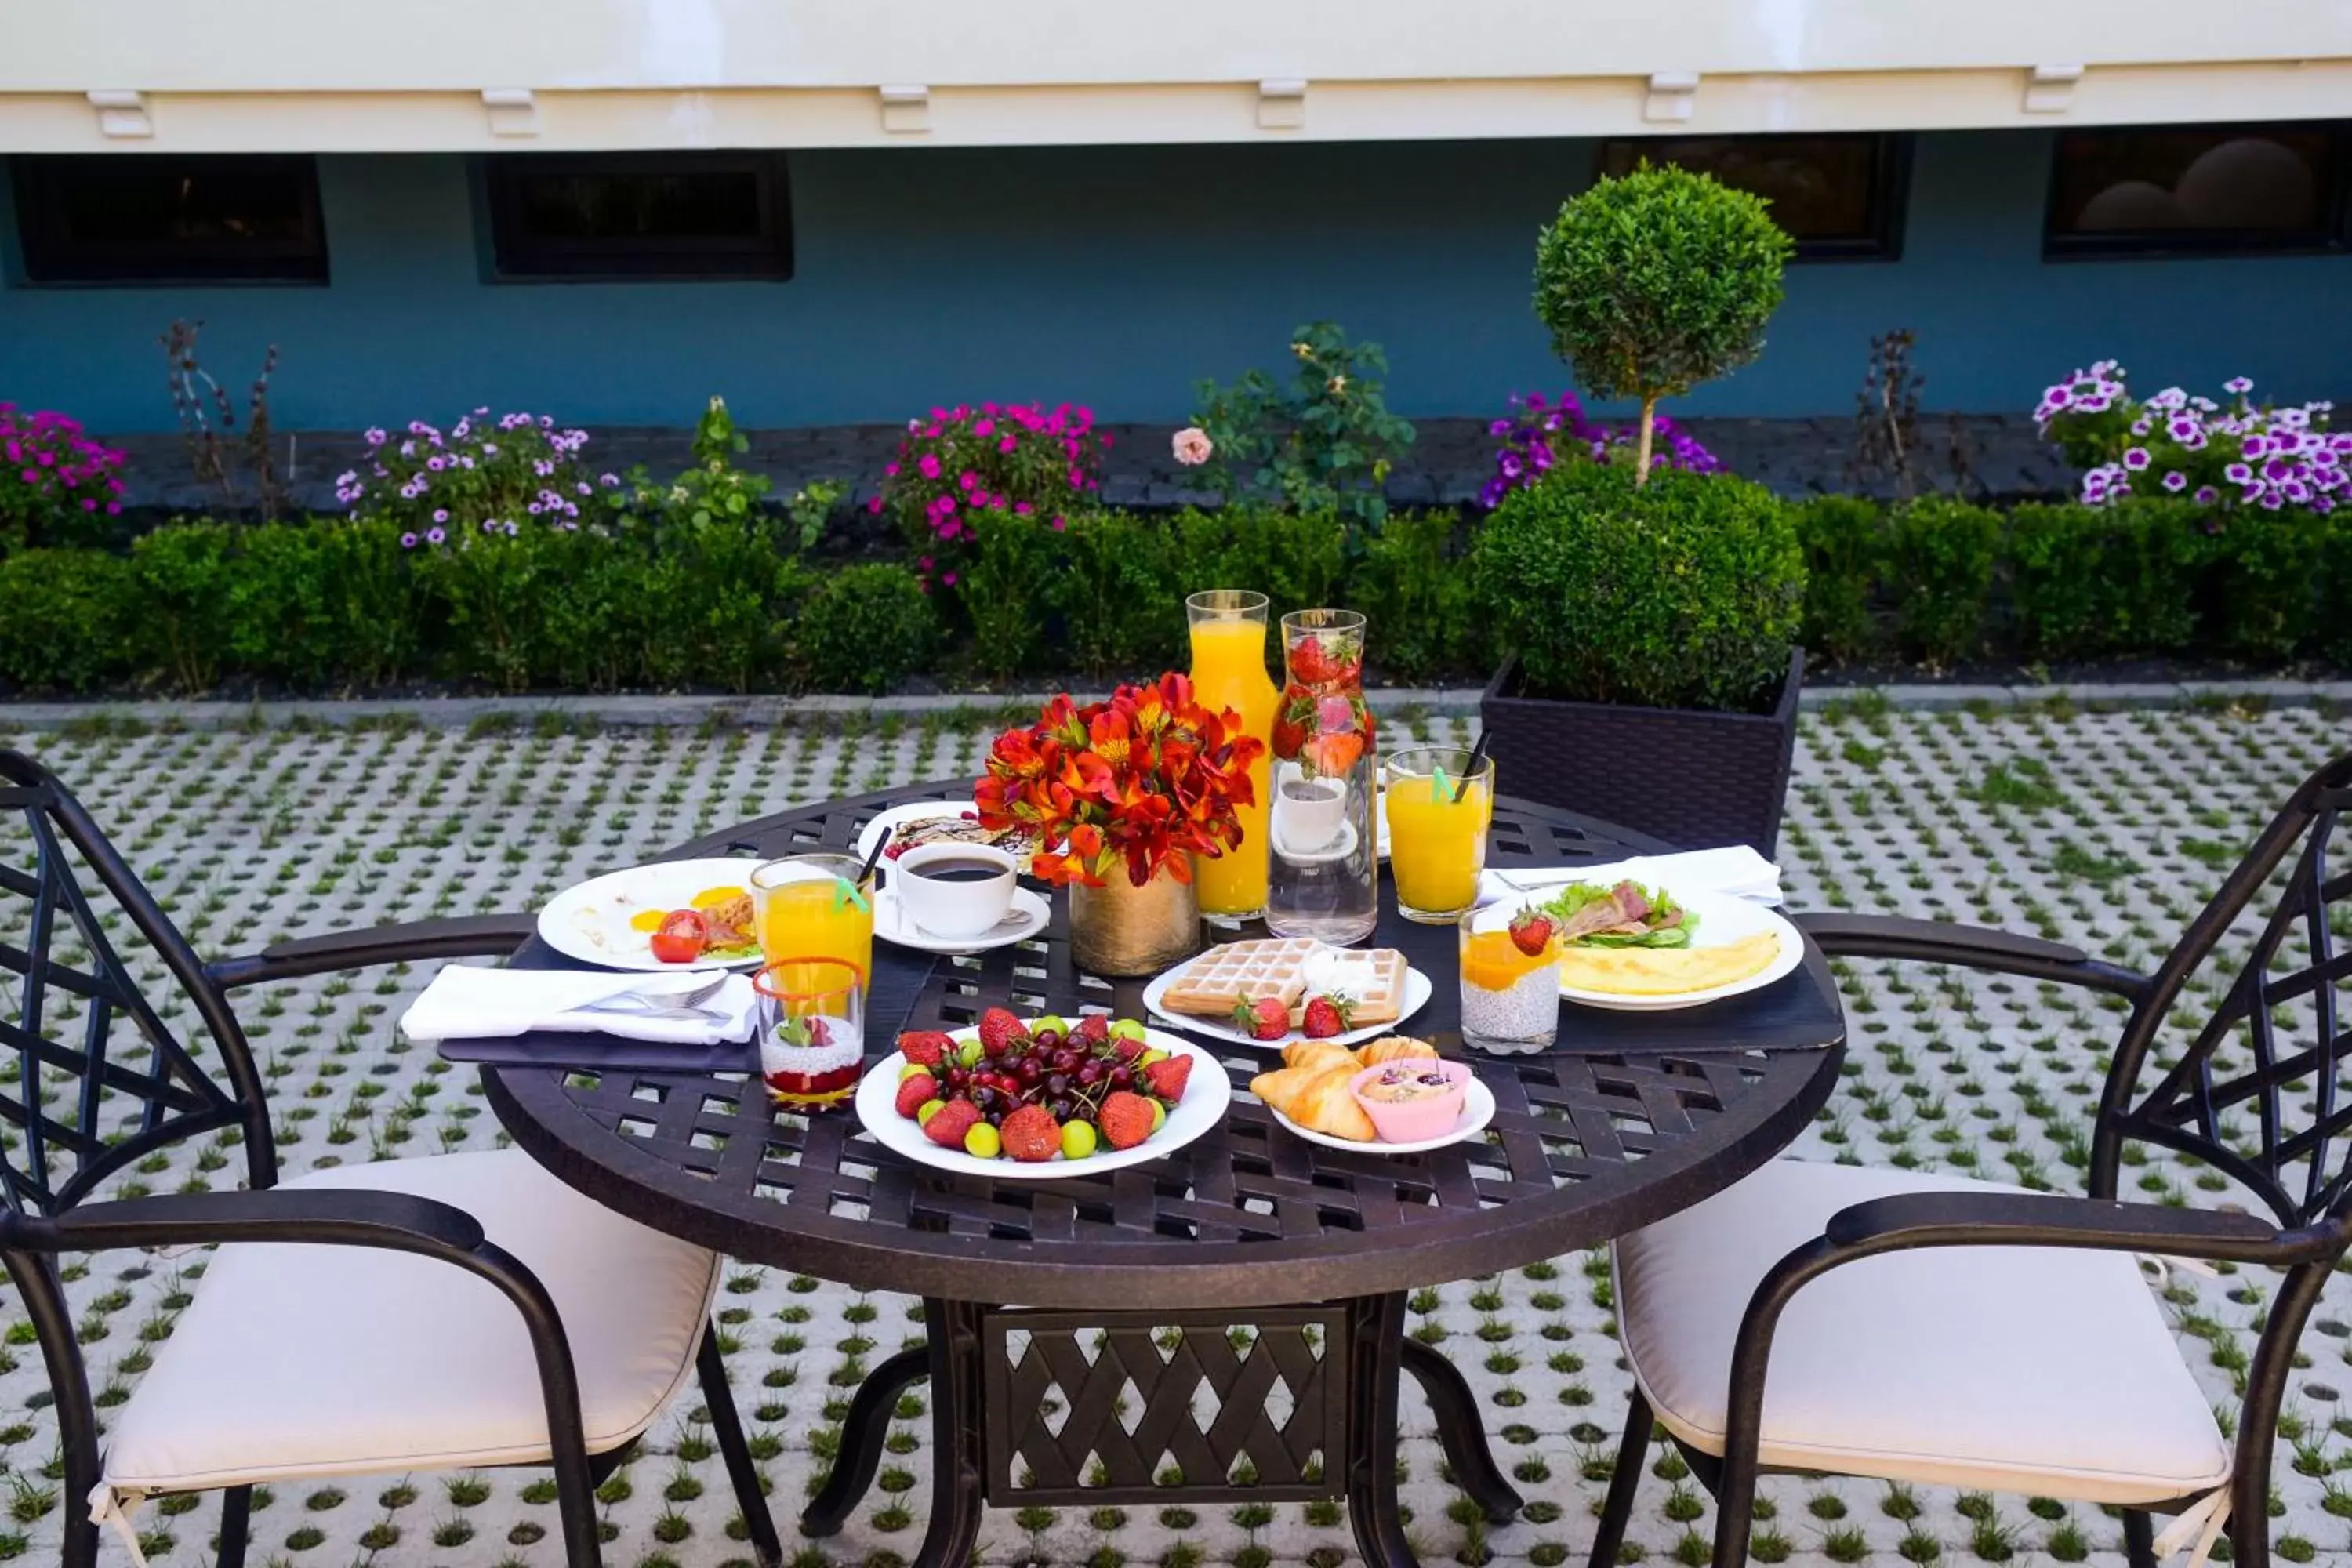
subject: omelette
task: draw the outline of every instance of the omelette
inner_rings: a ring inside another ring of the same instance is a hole
[[[1644,996],[1669,996],[1708,990],[1749,977],[1767,968],[1779,956],[1780,937],[1769,929],[1722,945],[1673,949],[1630,947],[1602,949],[1570,947],[1561,953],[1559,976],[1562,986],[1593,993]]]

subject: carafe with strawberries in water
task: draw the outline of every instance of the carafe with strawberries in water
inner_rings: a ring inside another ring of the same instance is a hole
[[[1378,880],[1374,725],[1361,689],[1366,620],[1357,612],[1319,608],[1286,615],[1281,621],[1286,677],[1274,727],[1266,927],[1276,937],[1313,937],[1339,946],[1358,942],[1371,934],[1377,919]]]

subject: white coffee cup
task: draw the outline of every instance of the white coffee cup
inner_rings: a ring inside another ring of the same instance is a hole
[[[1348,802],[1348,785],[1344,779],[1309,779],[1289,764],[1271,782],[1276,834],[1282,846],[1296,852],[1311,853],[1328,849],[1340,835]]]
[[[922,845],[908,851],[892,864],[890,884],[904,916],[925,932],[949,940],[981,936],[1003,921],[1010,910],[1016,884],[1017,861],[1011,854],[993,847],[958,843]],[[939,874],[951,868],[974,869],[982,874],[951,878]]]

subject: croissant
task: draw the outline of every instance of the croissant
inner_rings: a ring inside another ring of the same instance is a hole
[[[1378,1131],[1349,1089],[1350,1082],[1357,1069],[1349,1054],[1341,1048],[1337,1054],[1347,1060],[1338,1065],[1317,1068],[1290,1067],[1253,1079],[1251,1089],[1264,1102],[1300,1127],[1350,1142],[1375,1142]]]
[[[1355,1054],[1345,1047],[1327,1039],[1303,1039],[1287,1046],[1281,1055],[1286,1068],[1322,1070],[1371,1064],[1358,1064]]]
[[[1409,1037],[1389,1036],[1373,1041],[1359,1049],[1354,1055],[1360,1067],[1370,1067],[1399,1059],[1435,1059],[1440,1053],[1428,1043]]]

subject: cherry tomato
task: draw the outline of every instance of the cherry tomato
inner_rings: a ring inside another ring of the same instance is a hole
[[[668,963],[692,963],[702,956],[708,942],[708,927],[703,916],[698,911],[688,909],[670,911],[650,939],[651,954],[658,962]]]

